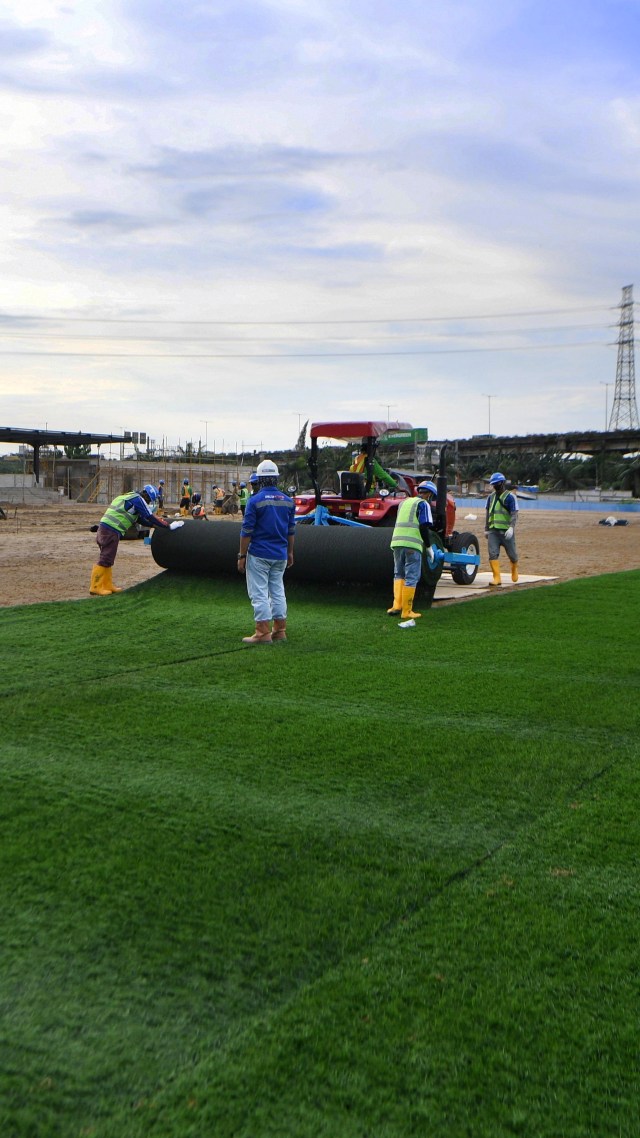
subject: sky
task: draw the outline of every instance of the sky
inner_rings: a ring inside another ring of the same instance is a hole
[[[640,0],[282,0],[82,0],[75,3],[5,0],[0,21],[0,425],[116,433],[145,430],[158,447],[205,443],[210,450],[292,447],[305,420],[389,419],[427,428],[432,439],[604,428],[613,403],[621,288],[638,280],[640,219]]]

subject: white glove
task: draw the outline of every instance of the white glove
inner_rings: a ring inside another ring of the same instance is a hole
[[[514,533],[514,529],[511,525],[505,532],[505,537],[508,541],[509,540],[513,537]]]
[[[181,521],[176,521],[172,522],[169,526],[170,530],[175,530],[182,527],[184,525],[184,521],[182,519]]]

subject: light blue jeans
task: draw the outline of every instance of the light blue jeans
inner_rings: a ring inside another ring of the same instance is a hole
[[[407,587],[412,588],[417,586],[422,572],[422,554],[417,550],[407,547],[397,547],[393,549],[394,565],[394,578],[404,580]]]
[[[287,563],[286,559],[282,560],[272,560],[253,556],[248,552],[246,563],[246,576],[248,595],[253,607],[255,621],[269,621],[273,619],[282,620],[286,619],[287,609],[283,578]]]

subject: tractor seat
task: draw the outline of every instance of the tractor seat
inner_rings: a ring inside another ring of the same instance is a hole
[[[356,472],[346,471],[341,471],[339,475],[340,481],[340,494],[343,498],[355,500],[361,500],[365,498],[366,494],[366,485],[365,480],[362,474]]]

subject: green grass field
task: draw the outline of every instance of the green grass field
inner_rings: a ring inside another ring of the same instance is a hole
[[[640,570],[434,609],[408,632],[386,615],[387,594],[289,586],[289,642],[245,649],[239,639],[253,627],[242,583],[162,576],[118,596],[0,611],[2,653],[1,810],[0,1138],[403,1138],[410,1135],[459,1138],[636,1138],[640,1131],[638,914],[640,901],[638,634],[640,623]]]

